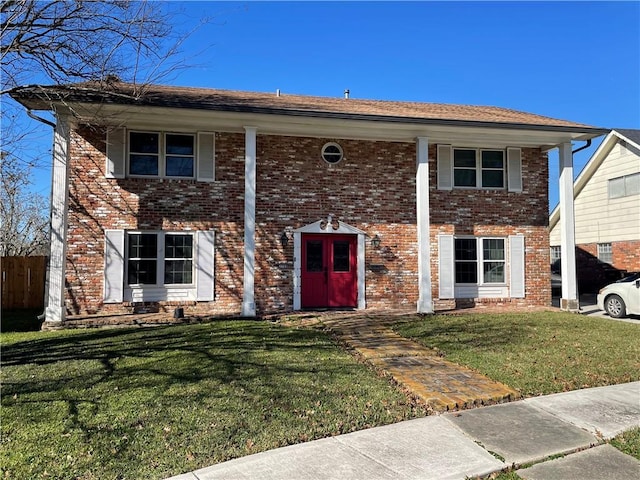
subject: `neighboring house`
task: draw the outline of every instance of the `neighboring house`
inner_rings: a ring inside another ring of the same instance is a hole
[[[11,95],[30,110],[54,110],[57,120],[54,141],[52,236],[47,322],[62,322],[67,315],[121,313],[183,307],[186,313],[257,315],[303,309],[340,308],[374,309],[408,307],[424,313],[482,303],[516,306],[550,305],[547,150],[558,147],[566,175],[572,177],[572,141],[598,137],[606,131],[590,126],[502,108],[330,98],[147,85],[143,87],[116,82],[22,88]],[[569,308],[577,301],[569,292],[565,303]]]
[[[597,290],[626,272],[640,272],[640,130],[614,129],[607,135],[575,181],[574,189],[575,241],[577,248],[577,271],[579,288],[585,292]],[[558,205],[550,215],[550,244],[552,261],[561,257],[561,234],[560,209]]]

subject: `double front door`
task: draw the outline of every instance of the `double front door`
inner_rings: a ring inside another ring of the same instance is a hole
[[[324,308],[357,307],[357,235],[319,234],[303,234],[302,241],[301,299],[303,308]]]

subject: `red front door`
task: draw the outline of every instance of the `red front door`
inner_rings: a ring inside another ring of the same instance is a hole
[[[305,234],[302,238],[302,262],[301,299],[303,308],[350,307],[357,307],[357,267],[356,243],[357,235],[334,235]]]

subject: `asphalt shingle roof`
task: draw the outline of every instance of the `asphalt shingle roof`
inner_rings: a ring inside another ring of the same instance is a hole
[[[63,86],[32,86],[17,90],[12,95],[24,104],[59,100],[95,103],[130,104],[152,106],[189,108],[222,111],[299,115],[323,117],[347,117],[396,121],[413,120],[433,122],[470,122],[578,129],[593,129],[594,127],[583,124],[500,107],[394,101],[337,98],[299,95],[239,91],[159,85],[136,85],[120,82],[108,83],[89,82]]]

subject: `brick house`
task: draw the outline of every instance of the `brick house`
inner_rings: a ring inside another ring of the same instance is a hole
[[[188,313],[252,316],[303,309],[338,308],[374,309],[408,307],[423,313],[481,303],[527,306],[550,305],[548,206],[548,150],[560,148],[561,190],[573,186],[572,141],[589,139],[605,133],[602,129],[503,108],[334,98],[215,90],[112,82],[23,88],[11,95],[29,110],[49,110],[55,113],[51,254],[45,321],[58,325],[69,316],[183,308]],[[569,284],[562,300],[566,308],[578,305],[574,285]],[[573,196],[561,193],[570,207]]]

